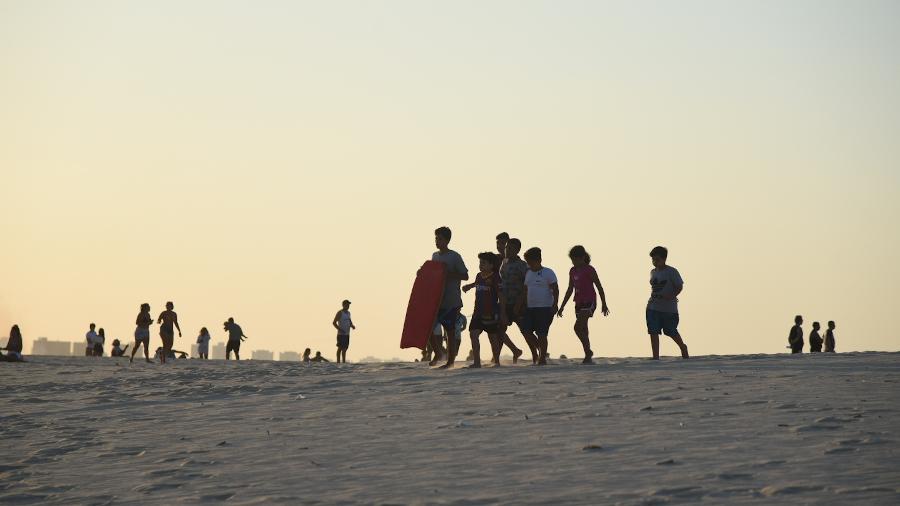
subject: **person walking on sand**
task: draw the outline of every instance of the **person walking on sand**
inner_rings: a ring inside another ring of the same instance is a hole
[[[533,364],[537,364],[539,357],[539,349],[537,343],[525,330],[522,324],[522,317],[520,299],[524,296],[525,278],[528,271],[528,264],[518,256],[521,249],[521,241],[517,238],[510,238],[505,244],[505,254],[500,269],[501,285],[500,300],[501,322],[504,327],[504,336],[509,337],[509,329],[515,324],[525,340],[531,352]],[[513,359],[515,364],[518,358],[514,351]]]
[[[20,362],[24,361],[22,354],[23,346],[23,341],[21,332],[18,325],[13,325],[10,331],[8,340],[5,346],[0,349],[1,350],[6,350],[7,354],[0,353],[0,361],[7,362]]]
[[[177,330],[180,338],[182,335],[176,314],[173,310],[175,305],[171,301],[166,303],[166,311],[162,312],[157,319],[157,323],[161,323],[160,330],[160,335],[163,345],[163,352],[160,356],[161,358],[160,363],[164,364],[172,349],[174,344],[174,332],[173,325]]]
[[[498,265],[496,265],[495,272],[501,277],[501,293],[502,293],[504,281],[502,272],[503,266],[506,262],[507,250],[507,246],[510,240],[510,235],[506,232],[502,232],[496,236],[496,246],[498,253],[497,257]],[[512,351],[513,359],[513,363],[517,363],[519,357],[522,355],[523,351],[516,346],[511,340],[508,334],[507,329],[508,325],[502,321],[502,310],[500,311],[501,325],[503,328],[499,330],[500,349],[501,353],[504,345]],[[524,276],[524,269],[521,274]]]
[[[469,367],[476,368],[481,367],[479,338],[482,332],[488,333],[492,351],[492,362],[498,367],[500,363],[499,356],[501,350],[499,305],[500,279],[499,274],[494,270],[497,263],[497,256],[489,251],[478,254],[480,271],[476,275],[474,282],[463,286],[463,291],[468,292],[471,288],[476,288],[475,305],[469,328],[472,348],[473,364]],[[448,342],[448,347],[455,346]]]
[[[95,331],[96,326],[95,323],[90,323],[88,331],[85,336],[86,341],[85,356],[93,356],[94,348],[94,343],[98,334]]]
[[[804,344],[802,327],[803,319],[801,315],[797,315],[795,318],[795,324],[790,328],[788,341],[792,354],[802,353],[803,346]]]
[[[346,353],[349,346],[351,329],[355,330],[356,328],[352,320],[349,309],[351,302],[346,299],[342,301],[342,309],[337,312],[333,320],[333,325],[337,331],[337,363],[346,363]]]
[[[100,328],[97,333],[96,337],[94,338],[93,351],[93,356],[98,357],[102,357],[104,352],[105,338],[105,332],[103,328]]]
[[[646,322],[651,341],[653,360],[659,360],[659,336],[661,332],[670,337],[678,346],[684,359],[689,358],[688,348],[677,329],[679,323],[678,300],[677,296],[682,292],[684,283],[677,269],[666,264],[668,251],[665,247],[657,246],[651,250],[650,255],[654,267],[651,271],[650,281],[651,293],[646,310]]]
[[[819,333],[820,327],[820,323],[816,321],[812,325],[812,330],[809,336],[810,353],[817,353],[822,351],[823,340]]]
[[[593,315],[597,307],[597,293],[599,293],[601,304],[601,313],[604,317],[609,315],[604,291],[595,268],[590,265],[591,258],[582,245],[576,245],[568,253],[573,265],[569,273],[569,284],[558,313],[559,318],[563,316],[563,311],[574,290],[574,296],[576,319],[574,330],[584,348],[584,357],[583,364],[592,364],[593,352],[590,345],[588,321]],[[596,293],[594,289],[596,285]]]
[[[435,244],[438,249],[432,256],[432,261],[438,261],[446,264],[446,273],[443,296],[439,307],[437,321],[443,326],[446,336],[452,336],[457,319],[463,306],[461,295],[461,282],[469,279],[468,271],[462,258],[457,252],[449,249],[449,244],[452,237],[452,231],[445,225],[434,230]],[[448,342],[447,361],[441,368],[450,368],[453,364],[459,349]],[[435,358],[428,364],[433,366],[443,358],[436,353]],[[439,342],[435,342],[433,337],[432,348],[437,352],[441,347]]]
[[[825,352],[835,353],[835,338],[834,331],[836,327],[834,321],[829,321],[824,341]]]
[[[539,354],[537,365],[546,365],[548,357],[548,341],[549,329],[558,310],[559,291],[557,278],[553,270],[542,265],[542,253],[540,248],[533,247],[525,252],[524,257],[529,269],[526,274],[524,295],[520,300],[521,306],[523,298],[527,305],[523,318],[523,325],[530,338],[537,343]]]
[[[225,329],[229,334],[228,342],[226,344],[226,360],[230,360],[230,355],[233,350],[235,356],[235,360],[240,361],[239,353],[241,342],[248,337],[244,335],[241,327],[235,322],[233,317],[230,317],[225,324]]]
[[[211,337],[207,328],[203,327],[201,329],[197,339],[198,349],[198,354],[200,359],[208,360],[209,344]]]
[[[145,358],[146,362],[150,363],[149,352],[149,346],[150,332],[149,327],[154,323],[150,313],[151,309],[148,303],[141,304],[139,313],[136,318],[136,328],[134,334],[135,342],[131,354],[130,363],[133,363],[133,359],[139,348],[143,345]]]

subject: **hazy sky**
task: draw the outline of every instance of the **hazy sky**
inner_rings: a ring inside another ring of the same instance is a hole
[[[591,253],[608,295],[612,315],[590,321],[595,353],[602,356],[649,354],[643,311],[649,291],[649,248],[663,243],[686,282],[681,301],[682,331],[693,354],[783,353],[792,317],[838,322],[838,350],[900,350],[896,329],[900,199],[900,2],[893,1],[349,2],[22,1],[0,1],[0,236],[0,335],[18,322],[29,350],[35,337],[80,341],[91,320],[128,343],[140,302],[150,302],[155,316],[172,299],[185,332],[175,348],[188,349],[201,325],[211,328],[214,343],[223,340],[221,321],[233,315],[251,338],[245,348],[300,351],[307,346],[333,356],[335,331],[329,325],[343,298],[350,298],[357,327],[348,357],[415,357],[415,351],[399,350],[400,332],[415,271],[434,252],[432,229],[445,224],[454,230],[452,245],[475,273],[478,252],[493,249],[495,233],[504,231],[544,250],[545,264],[566,277],[569,246],[582,243]],[[551,354],[580,355],[571,311],[551,328]],[[662,354],[675,355],[678,349],[667,340]],[[463,297],[470,314],[473,292]]]

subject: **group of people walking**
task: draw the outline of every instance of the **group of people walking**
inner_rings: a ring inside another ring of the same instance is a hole
[[[828,326],[824,338],[819,333],[821,327],[819,322],[815,321],[812,326],[812,330],[809,335],[809,352],[813,353],[822,352],[835,352],[835,336],[834,332],[836,325],[834,321],[828,321]],[[795,324],[790,328],[788,339],[789,347],[793,354],[802,353],[804,344],[804,333],[802,327],[803,319],[800,314],[795,317]]]
[[[563,317],[564,310],[571,298],[574,302],[576,319],[574,331],[584,350],[583,363],[590,364],[594,355],[590,341],[589,322],[598,308],[604,317],[610,314],[604,289],[588,252],[580,244],[571,248],[568,254],[573,266],[569,269],[567,290],[560,305],[558,279],[554,270],[543,265],[542,250],[538,247],[530,247],[520,259],[521,241],[505,232],[496,235],[496,253],[488,251],[477,254],[479,270],[471,284],[461,285],[469,279],[469,272],[461,255],[449,248],[453,232],[446,226],[434,230],[436,251],[431,260],[444,263],[446,267],[444,290],[433,332],[423,353],[423,360],[428,359],[431,366],[447,360],[441,367],[446,369],[454,364],[461,342],[461,334],[468,324],[461,312],[463,306],[461,293],[475,289],[475,303],[468,327],[472,348],[473,367],[481,367],[480,335],[487,333],[491,348],[491,363],[498,365],[503,346],[509,347],[515,363],[523,352],[510,338],[508,331],[515,323],[530,350],[534,365],[547,364],[549,331],[555,317]],[[677,329],[679,321],[677,297],[683,289],[683,281],[677,269],[666,264],[668,249],[658,245],[649,252],[653,268],[650,274],[651,293],[646,309],[646,320],[653,358],[659,360],[659,334],[665,334],[675,342],[684,358],[689,358],[688,348]]]

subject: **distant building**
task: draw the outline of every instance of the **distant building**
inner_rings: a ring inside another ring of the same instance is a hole
[[[284,352],[280,352],[278,360],[281,361],[287,361],[298,362],[301,360],[301,356],[299,353],[291,351]]]
[[[382,360],[378,358],[372,356],[368,356],[359,360],[359,363],[378,363],[382,362]]]
[[[215,344],[212,348],[210,358],[215,359],[224,360],[226,357],[226,351],[225,353],[226,348],[225,343],[221,342]]]
[[[75,347],[77,343],[72,343],[65,341],[51,341],[44,337],[39,337],[33,342],[32,349],[32,355],[68,356],[71,354],[71,350]]]
[[[270,360],[268,361],[274,360],[274,356],[273,352],[266,350],[256,350],[252,352],[251,357],[254,360]]]

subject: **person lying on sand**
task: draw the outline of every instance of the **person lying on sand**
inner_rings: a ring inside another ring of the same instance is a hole
[[[188,354],[186,352],[170,349],[166,355],[165,359],[184,359],[188,358]],[[162,360],[163,354],[163,347],[158,347],[155,353],[154,357],[161,360],[161,363],[166,363]]]
[[[22,354],[23,344],[21,332],[18,325],[13,325],[11,329],[8,341],[5,347],[0,348],[0,350],[7,350],[7,354],[0,353],[0,361],[11,362],[19,362],[24,361]]]
[[[320,351],[317,351],[315,356],[310,360],[313,362],[330,362],[322,356]]]

